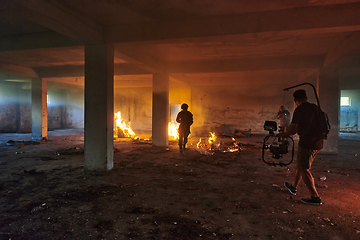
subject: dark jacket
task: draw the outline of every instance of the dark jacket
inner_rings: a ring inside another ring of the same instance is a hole
[[[315,150],[319,150],[323,148],[323,140],[321,137],[321,133],[320,128],[318,123],[317,112],[318,107],[314,104],[308,102],[304,102],[299,106],[295,110],[293,116],[292,123],[298,124],[298,134],[300,137],[299,145],[305,148]]]
[[[185,133],[189,134],[190,132],[190,127],[193,123],[193,114],[191,112],[182,110],[182,111],[178,113],[176,120],[179,124],[180,122],[179,130],[181,131],[185,131]]]

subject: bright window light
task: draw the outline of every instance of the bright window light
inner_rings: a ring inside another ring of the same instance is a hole
[[[341,106],[350,106],[351,105],[350,98],[351,97],[341,97]]]

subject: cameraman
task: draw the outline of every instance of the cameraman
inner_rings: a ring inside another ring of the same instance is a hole
[[[306,91],[302,89],[293,92],[294,101],[298,105],[294,112],[291,124],[286,131],[278,134],[278,137],[282,137],[285,138],[298,133],[300,137],[298,145],[297,159],[297,163],[294,181],[292,184],[285,182],[285,187],[289,190],[291,194],[296,195],[298,185],[302,178],[311,194],[310,198],[301,199],[301,202],[306,204],[317,205],[323,204],[315,186],[314,179],[310,171],[313,162],[320,149],[323,147],[323,139],[319,140],[313,141],[316,137],[316,133],[318,129],[318,125],[316,123],[316,112],[312,104],[307,101]]]
[[[279,126],[281,131],[285,132],[288,127],[290,124],[290,112],[288,110],[287,111],[283,105],[281,107],[280,105],[279,111],[277,117],[280,121],[280,125]]]

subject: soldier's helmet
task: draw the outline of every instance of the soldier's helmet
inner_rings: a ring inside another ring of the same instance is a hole
[[[185,103],[184,102],[181,106],[181,109],[186,110],[188,109],[188,105]]]

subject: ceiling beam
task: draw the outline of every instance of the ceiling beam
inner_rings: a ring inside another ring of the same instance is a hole
[[[34,69],[41,78],[54,78],[73,77],[83,77],[84,75],[84,65],[72,66],[74,65],[70,65],[66,66],[60,66],[42,67],[38,67],[34,68]]]
[[[147,73],[168,72],[168,65],[155,58],[143,52],[138,50],[138,48],[129,46],[121,46],[121,44],[117,44],[119,45],[116,45],[115,56],[128,62],[133,64],[142,69]],[[174,80],[183,83],[190,85],[190,81],[185,75],[181,74],[178,74],[174,75],[170,75]]]
[[[138,48],[129,46],[124,47],[120,45],[116,45],[115,56],[128,62],[135,65],[131,65],[132,67],[136,65],[139,69],[143,69],[143,73],[138,70],[136,71],[140,74],[152,73],[162,72],[168,72],[168,68],[166,64],[155,58],[143,52],[138,50]],[[181,74],[173,74],[169,76],[173,78],[173,79],[186,84],[190,85],[190,81],[185,75]],[[114,75],[124,75],[137,74],[134,72],[127,74],[122,74],[122,72],[120,69],[119,74]]]
[[[211,16],[192,19],[185,19],[174,21],[163,21],[132,24],[117,26],[109,26],[105,28],[105,42],[111,43],[145,41],[157,41],[175,39],[218,36],[223,35],[246,34],[253,33],[272,32],[298,34],[296,35],[339,32],[360,31],[360,2],[351,3],[317,6],[262,12],[257,12],[223,16]]]
[[[190,62],[172,62],[168,64],[168,69],[169,73],[195,73],[218,72],[245,71],[273,70],[288,69],[293,69],[318,68],[322,67],[324,60],[324,56],[304,56],[282,57],[273,58],[253,59],[238,60],[220,61],[212,61]]]
[[[28,77],[38,77],[38,74],[31,68],[19,65],[9,63],[0,61],[0,72],[16,75]]]
[[[169,79],[172,80],[176,83],[187,84],[185,85],[191,86],[192,82],[192,79],[191,79],[187,76],[184,74],[177,74],[176,73],[168,75],[172,78]]]
[[[103,42],[103,38],[102,27],[95,22],[83,16],[79,13],[73,11],[53,1],[39,0],[2,0],[2,7],[20,16],[54,31],[87,44],[95,44]]]
[[[115,80],[114,84],[114,88],[137,88],[141,87],[152,88],[152,81],[142,80],[125,80],[117,81]]]
[[[128,46],[122,46],[121,44],[117,44],[116,46],[115,44],[115,51],[114,55],[119,58],[124,60],[132,64],[134,64],[141,68],[142,68],[147,71],[153,73],[162,72],[166,71],[166,65],[158,59],[152,56],[147,54],[140,50],[136,47]]]
[[[26,81],[31,81],[31,77],[22,76],[14,74],[4,73],[1,72],[1,69],[0,71],[0,81],[9,80],[13,80],[17,81],[15,80]]]
[[[115,64],[114,67],[114,75],[130,75],[145,74],[149,74],[149,71],[143,70],[145,69],[141,67],[136,65],[124,63],[122,64]]]
[[[83,77],[84,75],[84,65],[79,65],[75,66],[73,65],[69,65],[67,66],[58,66],[44,67],[40,67],[34,68],[35,72],[37,73],[39,77],[46,78],[53,78],[76,77]],[[126,75],[147,74],[150,73],[137,66],[130,64],[126,64],[120,63],[122,64],[114,64],[114,75]]]
[[[67,88],[76,86],[81,88],[84,87],[84,77],[75,78],[71,78],[65,77],[63,78],[45,78],[45,81],[46,79],[48,83],[51,83],[51,87],[62,88]],[[50,84],[47,85],[50,86]]]
[[[48,31],[50,32],[34,33],[23,35],[14,35],[0,38],[0,51],[8,51],[23,50],[34,49],[47,48],[60,47],[79,46],[84,45],[77,41],[65,36],[58,33]]]
[[[243,71],[275,70],[284,69],[303,69],[308,68],[313,69],[317,69],[323,66],[324,56],[317,56],[306,56],[284,57],[240,60],[216,61],[181,62],[170,62],[164,67],[171,77],[186,84],[191,85],[191,81],[183,74],[190,73],[222,72]],[[78,66],[62,66],[42,67],[34,68],[35,74],[42,78],[69,77],[79,77],[84,76],[84,68],[83,64]],[[132,64],[124,63],[114,65],[114,75],[150,74],[154,72],[144,70],[143,68]]]

